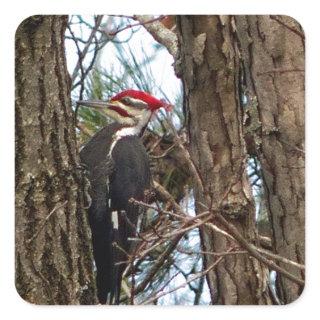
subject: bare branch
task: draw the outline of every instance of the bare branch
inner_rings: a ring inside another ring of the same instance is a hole
[[[176,146],[174,143],[173,145],[172,145],[164,151],[161,155],[157,156],[150,155],[148,156],[152,159],[158,159],[166,157]]]
[[[174,250],[179,242],[183,235],[183,234],[179,235],[178,235],[174,238],[173,238],[171,242],[164,252],[157,258],[156,262],[155,262],[145,278],[143,280],[136,288],[135,290],[135,294],[139,293],[139,292],[143,291],[153,278],[158,271],[163,265],[165,261],[170,255]]]
[[[145,22],[140,22],[133,24],[129,24],[124,27],[112,32],[109,32],[108,35],[112,37],[121,32],[128,29],[138,26],[146,26],[144,25],[152,23],[156,21],[160,21],[166,17],[162,15],[161,16],[154,18],[154,17],[149,20],[143,21]],[[129,17],[133,19],[135,17]]]
[[[256,247],[256,250],[261,253],[270,258],[274,260],[279,261],[283,263],[288,264],[292,266],[296,267],[302,270],[305,270],[305,266],[303,265],[288,259],[279,255],[273,253],[267,250],[260,248]]]
[[[189,152],[185,146],[182,140],[169,117],[166,117],[165,120],[174,135],[175,142],[179,147],[182,153],[183,158],[184,157],[192,176],[197,184],[201,192],[204,193],[205,191],[204,185],[200,175],[191,157]]]
[[[82,61],[85,57],[88,52],[89,48],[93,41],[96,35],[96,33],[100,26],[103,18],[103,15],[98,15],[95,22],[95,25],[91,32],[87,41],[86,40],[86,45],[81,53],[81,59],[79,59],[73,72],[71,78],[72,82],[72,84],[77,76],[78,72],[81,67]],[[73,38],[75,38],[71,31],[70,32]],[[71,29],[72,28],[69,28],[69,32]]]
[[[287,278],[298,284],[303,286],[305,282],[299,278],[298,278],[286,270],[282,268],[275,263],[259,253],[255,246],[247,242],[245,238],[241,235],[234,225],[233,225],[226,220],[224,218],[221,214],[216,214],[215,219],[221,223],[228,231],[238,242],[243,248],[247,250],[249,254],[258,260],[266,265],[272,269],[270,270],[274,270],[280,273]]]
[[[159,293],[152,297],[147,300],[143,301],[144,302],[140,303],[144,305],[149,304],[155,300],[159,299],[159,298],[178,290],[184,287],[190,283],[204,276],[205,275],[217,266],[218,264],[225,256],[221,256],[210,266],[206,269],[202,271],[197,273],[192,277],[188,280],[182,284],[172,289],[165,292]]]
[[[153,16],[145,15],[135,15],[134,18],[140,22],[148,32],[152,35],[155,40],[166,47],[169,52],[173,57],[176,60],[178,53],[178,44],[177,35],[172,31],[168,29],[159,21],[155,21],[151,23],[145,24],[147,22],[153,19]]]
[[[177,247],[177,251],[181,253],[189,255],[193,255],[206,254],[216,256],[218,257],[230,255],[244,254],[248,254],[248,252],[244,250],[229,251],[219,252],[201,251],[203,250],[195,251],[186,250],[178,246]]]
[[[223,231],[214,224],[208,221],[206,222],[213,230],[223,234],[231,239],[235,239],[243,248],[247,250],[249,254],[272,269],[280,273],[284,276],[296,283],[300,285],[304,285],[304,281],[298,278],[272,261],[268,260],[263,254],[262,256],[255,246],[247,241],[238,231],[234,225],[225,220],[220,212],[220,207],[224,198],[227,196],[230,191],[232,186],[236,182],[232,181],[229,188],[227,188],[226,192],[223,196],[217,208],[212,208],[204,205],[214,216],[216,220],[220,222],[226,229],[228,232]],[[184,152],[183,154],[185,158],[189,165],[190,171],[195,180],[198,184],[202,191],[204,191],[204,186],[203,186],[201,177],[193,163],[190,155],[188,150],[184,146],[173,125],[168,118],[168,123],[172,130],[176,138],[177,142],[179,146]],[[244,169],[242,164],[239,171],[240,173]],[[207,202],[210,203],[209,197],[207,195]],[[199,222],[197,226],[200,226]],[[239,176],[239,173],[236,175]],[[283,263],[285,260],[282,260]]]

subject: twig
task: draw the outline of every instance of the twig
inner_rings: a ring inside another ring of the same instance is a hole
[[[97,31],[101,24],[103,17],[103,15],[98,15],[95,22],[95,26],[92,30],[87,41],[87,43],[86,45],[81,53],[81,59],[83,60],[88,52],[90,46],[92,42],[95,37]],[[74,70],[71,78],[73,83],[75,79],[77,76],[78,72],[81,67],[82,60],[81,62],[79,59]],[[70,32],[72,36],[73,37],[74,37],[73,32]],[[69,32],[71,29],[72,28],[69,28]]]
[[[288,259],[279,255],[273,253],[267,250],[261,248],[255,247],[256,250],[261,253],[270,258],[274,260],[279,261],[283,263],[288,264],[292,266],[296,267],[302,270],[305,270],[305,266],[303,265]]]
[[[191,174],[195,180],[200,190],[199,191],[203,193],[205,193],[205,189],[204,184],[198,170],[196,166],[191,158],[189,151],[187,150],[182,141],[171,120],[167,117],[166,116],[166,121],[173,133],[175,138],[176,142],[180,148],[181,152],[184,157],[191,172]]]
[[[184,234],[180,235],[177,235],[171,242],[163,253],[159,256],[146,276],[141,283],[137,286],[135,290],[135,294],[136,294],[144,290],[149,283],[153,279],[155,275],[162,266],[165,261],[170,255],[174,250],[179,242],[183,235]]]
[[[265,249],[270,250],[268,251],[272,250],[272,241],[270,237],[265,236],[258,234],[258,241],[260,246]]]
[[[223,200],[227,195],[230,191],[234,183],[233,180],[220,202],[216,209],[208,208],[205,204],[204,206],[210,210],[214,216],[216,220],[220,222],[224,226],[228,232],[226,232],[220,229],[214,224],[208,221],[207,220],[207,224],[214,230],[219,232],[232,239],[233,238],[245,249],[247,250],[249,254],[272,269],[280,273],[287,278],[300,285],[304,286],[304,280],[298,278],[286,270],[282,268],[272,261],[268,259],[258,251],[256,247],[248,242],[239,232],[236,227],[223,218],[220,212],[219,214],[219,209],[221,205]],[[194,178],[198,181],[199,186],[202,186],[202,190],[203,192],[203,184],[199,184],[202,180],[198,172],[195,167],[191,171]],[[185,152],[185,160],[191,159],[188,150],[185,149],[178,137],[177,142],[178,140],[179,145]],[[176,137],[178,136],[176,132],[174,126],[168,121],[169,125],[171,126],[174,133]],[[239,172],[242,172],[242,166],[241,164]],[[208,202],[211,200],[206,197]],[[194,167],[191,166],[190,169]],[[236,175],[239,176],[239,173]],[[284,262],[284,260],[281,261]]]
[[[213,230],[213,231],[223,235],[224,236],[233,241],[236,241],[234,237],[227,232],[218,227],[214,224],[210,222],[206,223],[205,225],[208,227]]]
[[[197,252],[197,254],[210,254],[221,258],[227,255],[234,254],[247,254],[255,258],[277,272],[282,274],[289,279],[301,285],[305,282],[296,277],[269,259],[292,265],[300,269],[304,270],[304,266],[282,257],[269,252],[269,251],[257,247],[250,243],[237,231],[235,227],[224,219],[217,210],[212,209],[211,213],[206,211],[194,217],[187,215],[183,210],[180,205],[176,203],[172,196],[168,192],[168,191],[156,182],[154,182],[156,189],[166,201],[170,203],[176,213],[170,212],[154,206],[142,202],[134,201],[138,204],[163,213],[174,214],[174,217],[184,222],[179,229],[161,235],[161,239],[157,241],[150,247],[139,253],[137,256],[140,260],[147,254],[166,241],[173,238],[172,242],[167,248],[158,258],[148,274],[140,284],[136,288],[136,294],[144,290],[151,281],[163,263],[174,249],[182,236],[187,232],[195,228],[199,228],[204,225],[221,234],[238,244],[245,250],[239,250],[232,252]],[[179,289],[179,287],[164,293],[154,296],[141,304],[146,304],[156,300],[160,297]],[[225,227],[226,231],[218,227],[210,220],[214,217]],[[178,251],[183,252],[179,247]],[[158,237],[152,238],[156,240]],[[188,254],[189,252],[184,252]],[[186,282],[183,286],[187,284]]]
[[[109,32],[108,35],[113,37],[114,36],[119,33],[127,29],[129,29],[138,26],[143,26],[147,24],[152,23],[156,21],[160,21],[166,17],[163,15],[160,16],[155,18],[152,18],[148,20],[141,22],[140,22],[133,24],[129,24],[124,27],[117,30],[113,32]],[[134,19],[134,17],[129,17],[132,19]]]
[[[81,76],[81,83],[84,75],[83,60],[85,55],[84,55],[79,46],[77,38],[76,38],[74,33],[69,25],[68,24],[68,29],[71,35],[76,47],[78,56],[78,61],[72,76],[72,83],[73,83],[78,73],[78,72],[80,68]],[[83,87],[80,91],[80,96],[82,96]],[[76,88],[75,87],[73,84],[72,89]],[[77,71],[76,73],[75,75],[75,71]]]
[[[242,239],[242,244],[246,243],[246,247],[250,246],[250,248],[267,256],[277,261],[280,261],[287,264],[297,267],[301,269],[305,269],[305,266],[302,265],[290,260],[270,252],[261,248],[259,248],[253,245],[248,243],[241,235],[233,225],[232,228]],[[214,224],[211,222],[207,222],[206,225],[210,227],[212,230],[220,233],[232,240],[236,240],[241,244],[239,240],[240,239],[237,239],[234,233],[227,229],[230,232],[225,232],[225,231],[219,228]],[[217,210],[216,209],[213,213],[217,215],[214,215],[220,219],[224,219],[225,222],[224,227],[225,227],[230,224],[220,215],[222,214],[217,214],[215,213],[219,211]],[[279,269],[279,272],[283,273],[284,271],[285,275],[286,275],[290,277],[288,272],[280,267],[281,271]],[[161,193],[165,193],[163,186],[162,189],[158,188],[163,192]],[[208,209],[207,205],[204,207]],[[250,250],[247,251],[250,253]],[[178,204],[175,205],[178,206]],[[295,280],[297,279],[296,277]],[[245,247],[243,246],[246,249]]]
[[[78,41],[73,32],[70,26],[68,24],[68,29],[73,39],[77,49],[78,59],[77,64],[73,72],[72,77],[72,83],[74,82],[78,74],[80,68],[80,79],[77,83],[72,85],[72,90],[73,90],[80,85],[79,96],[78,100],[83,100],[83,94],[85,87],[85,79],[93,67],[97,58],[99,50],[107,43],[105,41],[102,46],[99,47],[99,41],[96,36],[96,33],[102,21],[103,17],[102,15],[98,15],[95,21],[95,26],[92,30],[86,45],[82,52],[79,46]],[[89,48],[93,40],[95,40],[95,46],[93,56],[90,63],[88,67],[84,71],[83,63],[85,56],[89,52]],[[77,124],[77,117],[79,105],[77,104],[75,108],[74,114],[75,124]]]
[[[152,146],[150,146],[148,150],[148,154],[149,154],[153,153],[155,149],[161,142],[163,138],[163,136],[159,136],[161,137],[158,137],[156,141],[154,142]],[[146,132],[150,130],[147,129],[145,132],[144,136],[146,136]],[[150,131],[150,132],[154,133],[151,131]]]
[[[255,250],[274,260],[296,267],[302,270],[305,270],[305,266],[283,257],[273,253],[267,250],[254,246],[253,246]],[[177,250],[182,253],[190,255],[203,254],[217,256],[227,255],[242,254],[248,254],[248,251],[241,250],[237,251],[227,252],[220,252],[198,251],[189,251],[182,249],[184,248],[177,247]],[[226,235],[225,231],[223,234]],[[235,240],[234,238],[231,239]],[[216,228],[215,231],[217,231]]]
[[[195,222],[189,226],[187,227],[181,226],[183,227],[177,230],[178,231],[170,232],[165,235],[164,234],[162,239],[161,239],[152,246],[144,251],[138,254],[138,256],[140,259],[142,258],[148,253],[153,250],[161,244],[167,241],[174,236],[183,235],[187,232],[198,227],[199,227],[207,222],[212,217],[207,217],[209,218],[204,219],[204,221],[199,220],[199,222]]]
[[[130,263],[131,267],[133,271],[131,274],[131,281],[130,298],[130,304],[133,305],[135,304],[135,296],[136,292],[135,285],[136,284],[135,277],[134,259],[132,259]],[[137,248],[136,246],[134,252],[133,256],[135,256],[137,252]]]
[[[301,269],[305,269],[304,266],[295,262],[270,252],[261,248],[259,248],[247,242],[241,235],[234,226],[228,223],[221,215],[222,214],[217,214],[218,210],[215,210],[215,217],[219,219],[224,220],[224,226],[229,232],[224,231],[211,222],[209,221],[204,224],[209,227],[214,231],[222,234],[232,240],[236,241],[253,256],[252,251],[256,251],[260,257],[259,252],[268,257],[281,262],[297,267]],[[288,277],[292,276],[291,280],[295,281],[296,280],[300,281],[302,284],[301,280],[295,277],[288,272],[277,265],[276,264],[279,273],[284,273],[284,275]],[[160,188],[159,184],[158,188],[165,196],[170,197],[172,196],[166,192],[164,188]],[[263,262],[267,261],[273,265],[275,265],[273,262],[263,257]],[[180,207],[179,210],[181,213],[182,211],[181,207],[176,203],[174,205]],[[230,226],[232,232],[226,226]],[[199,216],[196,216],[195,219],[199,218]],[[239,241],[240,237],[242,242]],[[247,248],[250,247],[250,250]],[[194,221],[198,222],[197,220]],[[207,208],[207,206],[204,207]]]
[[[157,294],[149,299],[142,302],[143,305],[149,304],[155,300],[159,299],[159,298],[178,290],[184,287],[189,284],[189,283],[194,281],[205,275],[218,265],[218,264],[224,257],[225,256],[221,256],[210,266],[206,269],[200,272],[196,273],[193,277],[182,284],[172,289],[165,292],[163,292],[159,294]]]
[[[144,28],[152,35],[155,40],[166,47],[169,52],[173,57],[176,61],[176,59],[178,55],[178,42],[177,35],[172,31],[168,29],[159,21],[155,21],[152,23],[144,24],[146,21],[150,21],[153,17],[154,16],[140,15],[135,15],[134,18],[143,24]]]
[[[171,283],[173,279],[177,277],[180,273],[179,271],[177,272],[173,275],[162,285],[157,292],[160,292],[164,290],[164,288],[165,288]],[[154,296],[158,293],[156,293],[153,297],[155,297],[155,298],[151,300],[151,298],[149,298],[150,302],[157,301],[158,299],[158,298]],[[147,304],[148,299],[146,299],[140,303],[139,304],[139,305],[143,304]]]
[[[28,244],[32,242],[39,234],[43,229],[47,222],[54,213],[58,210],[66,205],[68,201],[66,200],[64,203],[57,205],[53,208],[44,220],[42,224],[39,228],[37,232],[29,239],[26,240],[27,245]]]
[[[202,250],[196,251],[192,251],[184,250],[183,248],[177,247],[177,251],[178,251],[181,253],[189,255],[196,255],[203,254],[217,256],[219,257],[224,256],[242,254],[248,254],[248,251],[244,250],[230,251],[217,252],[203,251]]]
[[[247,242],[245,238],[241,235],[234,225],[233,225],[226,220],[225,220],[221,214],[216,214],[215,219],[220,222],[237,241],[243,248],[247,250],[249,254],[272,269],[280,273],[285,277],[302,286],[304,286],[305,282],[302,279],[298,278],[286,270],[282,268],[272,261],[271,261],[264,256],[259,253],[255,246]]]
[[[149,155],[150,158],[155,159],[160,159],[167,156],[176,146],[174,143],[173,145],[172,145],[164,151],[161,155],[157,156]]]
[[[129,15],[123,15],[121,14],[117,15],[111,14],[108,16],[112,17],[125,18],[130,19],[134,19],[134,17]]]
[[[82,66],[80,68],[81,72],[81,76],[79,81],[77,83],[73,84],[72,89],[73,91],[77,86],[81,85],[79,97],[79,100],[83,100],[83,96],[82,94],[84,90],[84,81],[87,76],[89,73],[93,68],[99,51],[102,47],[99,47],[99,42],[97,38],[95,36],[95,47],[93,56],[89,65],[86,69],[85,71]],[[80,56],[79,55],[79,59],[80,61]],[[84,59],[82,58],[81,58],[82,61]],[[78,108],[78,103],[77,106]]]

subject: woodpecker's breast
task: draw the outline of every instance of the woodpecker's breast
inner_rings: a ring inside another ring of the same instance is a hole
[[[128,200],[132,198],[143,200],[145,190],[149,188],[150,184],[150,171],[148,157],[145,149],[140,139],[136,136],[125,136],[118,140],[114,146],[111,155],[113,162],[113,170],[109,177],[109,194],[112,201],[112,210],[127,210]]]

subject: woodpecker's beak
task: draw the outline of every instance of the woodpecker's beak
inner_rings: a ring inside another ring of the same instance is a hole
[[[97,100],[88,100],[84,101],[79,101],[78,100],[77,105],[79,105],[96,109],[102,111],[104,109],[116,106],[118,105],[114,103],[114,102]]]
[[[112,118],[118,122],[118,118],[123,112],[122,117],[123,115],[127,116],[128,115],[126,111],[122,112],[120,111],[123,109],[123,105],[118,101],[110,101],[92,100],[88,100],[86,101],[78,101],[77,104],[80,105],[91,108],[95,109],[100,112],[107,116]]]
[[[99,111],[105,115],[119,123],[127,124],[127,125],[131,126],[136,124],[136,120],[134,115],[130,114],[130,113],[127,109],[126,111],[126,106],[119,101],[106,101],[92,100],[89,100],[85,101],[78,101],[77,104],[80,105],[91,108],[93,108]]]

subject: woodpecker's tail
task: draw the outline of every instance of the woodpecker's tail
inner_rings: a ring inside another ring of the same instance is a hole
[[[106,223],[100,223],[100,225],[96,225],[92,228],[93,248],[95,263],[97,271],[96,272],[96,281],[98,297],[99,303],[106,304],[110,299],[114,292],[112,284],[112,280],[114,272],[113,254],[112,241],[112,232],[111,225],[107,225]]]
[[[123,239],[120,235],[121,231],[123,237],[123,226],[119,231],[119,224],[118,211],[114,211],[97,224],[97,220],[92,227],[94,257],[97,270],[96,277],[96,282],[98,294],[98,299],[100,304],[106,304],[115,305],[119,304],[120,300],[121,286],[122,274],[125,268],[125,262],[127,258],[124,253],[126,249],[122,249],[122,246],[125,246]]]
[[[128,251],[128,222],[126,216],[127,214],[125,210],[121,210],[117,211],[112,211],[111,217],[113,229],[112,255],[113,267],[113,276],[111,280],[112,292],[110,299],[109,304],[119,304],[120,302],[122,276],[127,264],[128,256],[129,252]]]
[[[103,215],[102,221],[98,220],[94,220],[94,223],[91,223],[93,239],[94,258],[95,260],[97,271],[96,280],[99,302],[102,304],[120,304],[120,299],[122,276],[127,264],[128,256],[132,250],[132,242],[130,238],[135,236],[138,213],[138,208],[129,206],[128,210],[113,211],[106,215]]]
[[[129,257],[133,250],[134,246],[132,242],[132,237],[136,236],[136,231],[137,221],[139,213],[140,208],[136,206],[129,205],[126,210],[113,211],[111,216],[113,228],[113,261],[114,267],[113,271],[112,288],[112,293],[113,293],[110,297],[110,304],[119,304],[120,300],[121,287],[122,279],[123,274],[128,264]]]

